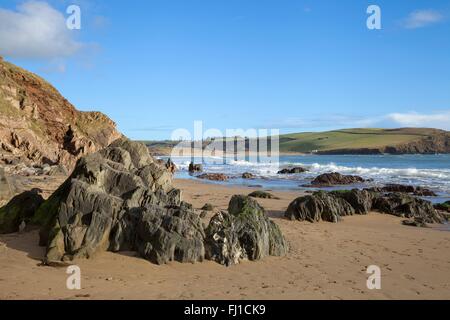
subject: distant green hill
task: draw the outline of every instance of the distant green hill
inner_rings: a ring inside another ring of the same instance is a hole
[[[309,132],[280,135],[279,146],[281,153],[307,153],[330,154],[375,154],[386,153],[395,154],[434,153],[450,153],[450,132],[436,129],[417,128],[383,129],[372,128],[368,129],[347,129],[324,132]],[[146,144],[157,153],[170,153],[170,149],[178,142],[170,141],[145,141]]]
[[[301,133],[289,134],[280,136],[280,151],[285,152],[308,153],[312,152],[325,153],[432,153],[439,152],[446,153],[450,152],[450,148],[449,144],[450,138],[449,132],[435,129],[417,128],[403,128],[399,129],[348,129],[325,132],[313,133]]]

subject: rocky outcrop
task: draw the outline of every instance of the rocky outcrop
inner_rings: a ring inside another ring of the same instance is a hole
[[[230,178],[227,175],[219,173],[207,173],[197,176],[198,180],[199,179],[214,181],[226,181]]]
[[[176,166],[174,162],[173,164],[173,161],[169,158],[166,163],[165,166],[168,171],[173,174],[177,171],[177,167]]]
[[[404,193],[392,193],[387,195],[381,195],[375,198],[374,199],[372,209],[385,213],[401,217],[412,218],[418,218],[422,219],[424,223],[443,223],[444,221],[443,217],[440,213],[436,211],[431,202],[408,195]]]
[[[356,214],[366,214],[372,209],[373,201],[376,198],[377,194],[373,192],[366,190],[361,190],[355,189],[350,191],[346,190],[340,191],[334,191],[330,193],[335,196],[343,199],[349,203],[354,209]]]
[[[242,178],[245,179],[254,179],[257,177],[253,174],[248,172],[246,172],[242,174]]]
[[[428,201],[414,197],[404,193],[398,193],[382,194],[366,190],[359,190],[355,189],[350,191],[316,192],[311,195],[300,197],[294,200],[289,206],[285,213],[285,217],[292,220],[296,220],[313,222],[317,222],[321,220],[331,222],[338,222],[341,217],[356,214],[366,214],[372,210],[401,217],[403,217],[427,223],[444,223],[444,216],[434,209],[433,205]]]
[[[394,192],[407,193],[418,196],[437,196],[432,190],[418,186],[407,185],[395,184],[389,184],[382,187],[375,187],[370,189],[366,189],[368,190],[376,192],[387,192],[385,193]]]
[[[251,193],[247,196],[254,198],[271,199],[279,199],[279,198],[268,192],[264,191],[255,191]]]
[[[200,164],[195,164],[192,162],[191,162],[188,169],[190,173],[202,172],[203,170],[203,166]]]
[[[278,170],[278,174],[297,174],[307,172],[308,170],[302,167],[294,167],[292,168],[285,168],[279,171]]]
[[[0,61],[0,162],[9,163],[17,159],[29,165],[37,164],[64,165],[68,170],[72,169],[78,158],[101,149],[122,136],[116,129],[115,123],[106,116],[98,112],[82,112],[77,110],[53,87],[47,82],[36,75],[4,61]]]
[[[331,173],[327,173],[317,176],[311,183],[312,186],[319,187],[324,187],[338,185],[345,185],[366,182],[364,181],[366,180],[361,177],[352,175],[343,175],[339,173],[335,172]]]
[[[345,200],[330,193],[321,191],[306,196],[295,199],[289,206],[285,213],[285,217],[291,220],[295,220],[313,222],[325,221],[337,223],[342,216],[351,215],[356,213],[354,208]]]
[[[0,234],[5,233],[12,233],[20,231],[20,226],[23,225],[24,226],[30,222],[33,217],[35,212],[44,201],[43,197],[40,194],[41,191],[38,189],[33,189],[33,190],[24,192],[16,196],[9,201],[4,207],[0,208]]]
[[[205,246],[207,258],[228,266],[236,264],[245,259],[252,260],[258,260],[270,255],[275,256],[280,256],[285,255],[288,251],[288,246],[278,226],[272,221],[267,216],[264,209],[252,198],[240,195],[232,196],[227,212],[221,212],[217,214],[212,218],[206,231]]]
[[[108,250],[112,251],[135,250],[143,257],[154,263],[161,264],[169,261],[190,262],[202,261],[204,257],[204,247],[203,243],[204,233],[200,218],[189,204],[181,202],[181,192],[172,186],[172,176],[165,166],[159,164],[150,156],[146,147],[142,144],[124,139],[120,139],[101,151],[89,155],[80,159],[70,177],[36,212],[32,222],[42,225],[40,244],[47,246],[46,257],[48,261],[68,260],[91,257],[100,251]]]

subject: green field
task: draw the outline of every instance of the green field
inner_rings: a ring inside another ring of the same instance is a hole
[[[449,133],[438,129],[416,128],[385,129],[369,128],[371,129],[347,129],[324,132],[309,132],[280,135],[280,152],[285,153],[300,153],[323,152],[338,150],[378,149],[382,149],[387,146],[396,146],[422,140],[443,133],[447,134]],[[177,144],[173,141],[144,141],[151,149],[168,150]]]
[[[387,146],[394,146],[420,140],[428,136],[435,134],[437,130],[433,129],[407,128],[402,129],[349,129],[315,133],[299,133],[283,135],[280,136],[280,152],[300,152],[307,153],[315,151],[326,151],[342,149],[358,149],[367,148],[372,149],[381,148]]]

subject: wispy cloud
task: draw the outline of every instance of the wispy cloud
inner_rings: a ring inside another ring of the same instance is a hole
[[[440,12],[430,9],[425,10],[417,10],[410,13],[407,18],[402,21],[402,27],[409,29],[415,29],[425,27],[443,21],[444,17]]]
[[[28,58],[57,59],[70,56],[79,51],[84,45],[74,39],[74,32],[67,28],[65,16],[46,2],[36,1],[32,0],[19,5],[16,10],[12,10],[0,9],[0,54],[10,57],[17,58]]]
[[[336,114],[313,117],[297,118],[289,118],[267,124],[260,127],[265,127],[283,129],[295,129],[307,131],[310,130],[322,130],[344,128],[359,128],[376,127],[387,128],[410,127],[424,127],[450,130],[450,110],[443,111],[426,114],[412,111],[404,113],[392,113],[383,115],[367,117],[363,116],[338,115]]]
[[[450,110],[441,112],[429,114],[423,114],[414,112],[406,113],[396,113],[388,114],[385,118],[385,120],[390,121],[401,126],[412,127],[428,127],[439,128],[449,130],[450,128]]]

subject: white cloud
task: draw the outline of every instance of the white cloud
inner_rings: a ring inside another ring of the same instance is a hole
[[[330,114],[315,117],[293,118],[288,118],[275,122],[261,126],[266,127],[282,129],[296,129],[306,131],[311,130],[330,130],[346,128],[364,128],[373,127],[388,128],[411,127],[433,128],[446,130],[450,130],[450,110],[444,110],[444,111],[427,114],[423,114],[415,112],[399,113],[392,113],[383,115],[367,117],[363,116],[337,115]]]
[[[0,8],[0,54],[6,56],[16,58],[36,58],[53,59],[71,56],[81,49],[83,44],[74,40],[74,31],[69,30],[66,26],[66,19],[64,15],[45,2],[35,1],[29,1],[18,6],[16,11],[3,9]]]
[[[403,26],[408,29],[414,29],[423,27],[442,21],[444,17],[442,14],[435,10],[427,9],[429,10],[417,10],[409,14],[409,15],[402,23]]]
[[[396,113],[388,114],[385,118],[385,120],[390,121],[400,126],[407,127],[427,127],[444,129],[449,130],[450,128],[450,110],[438,113],[426,114],[422,114],[414,112],[406,113]]]

